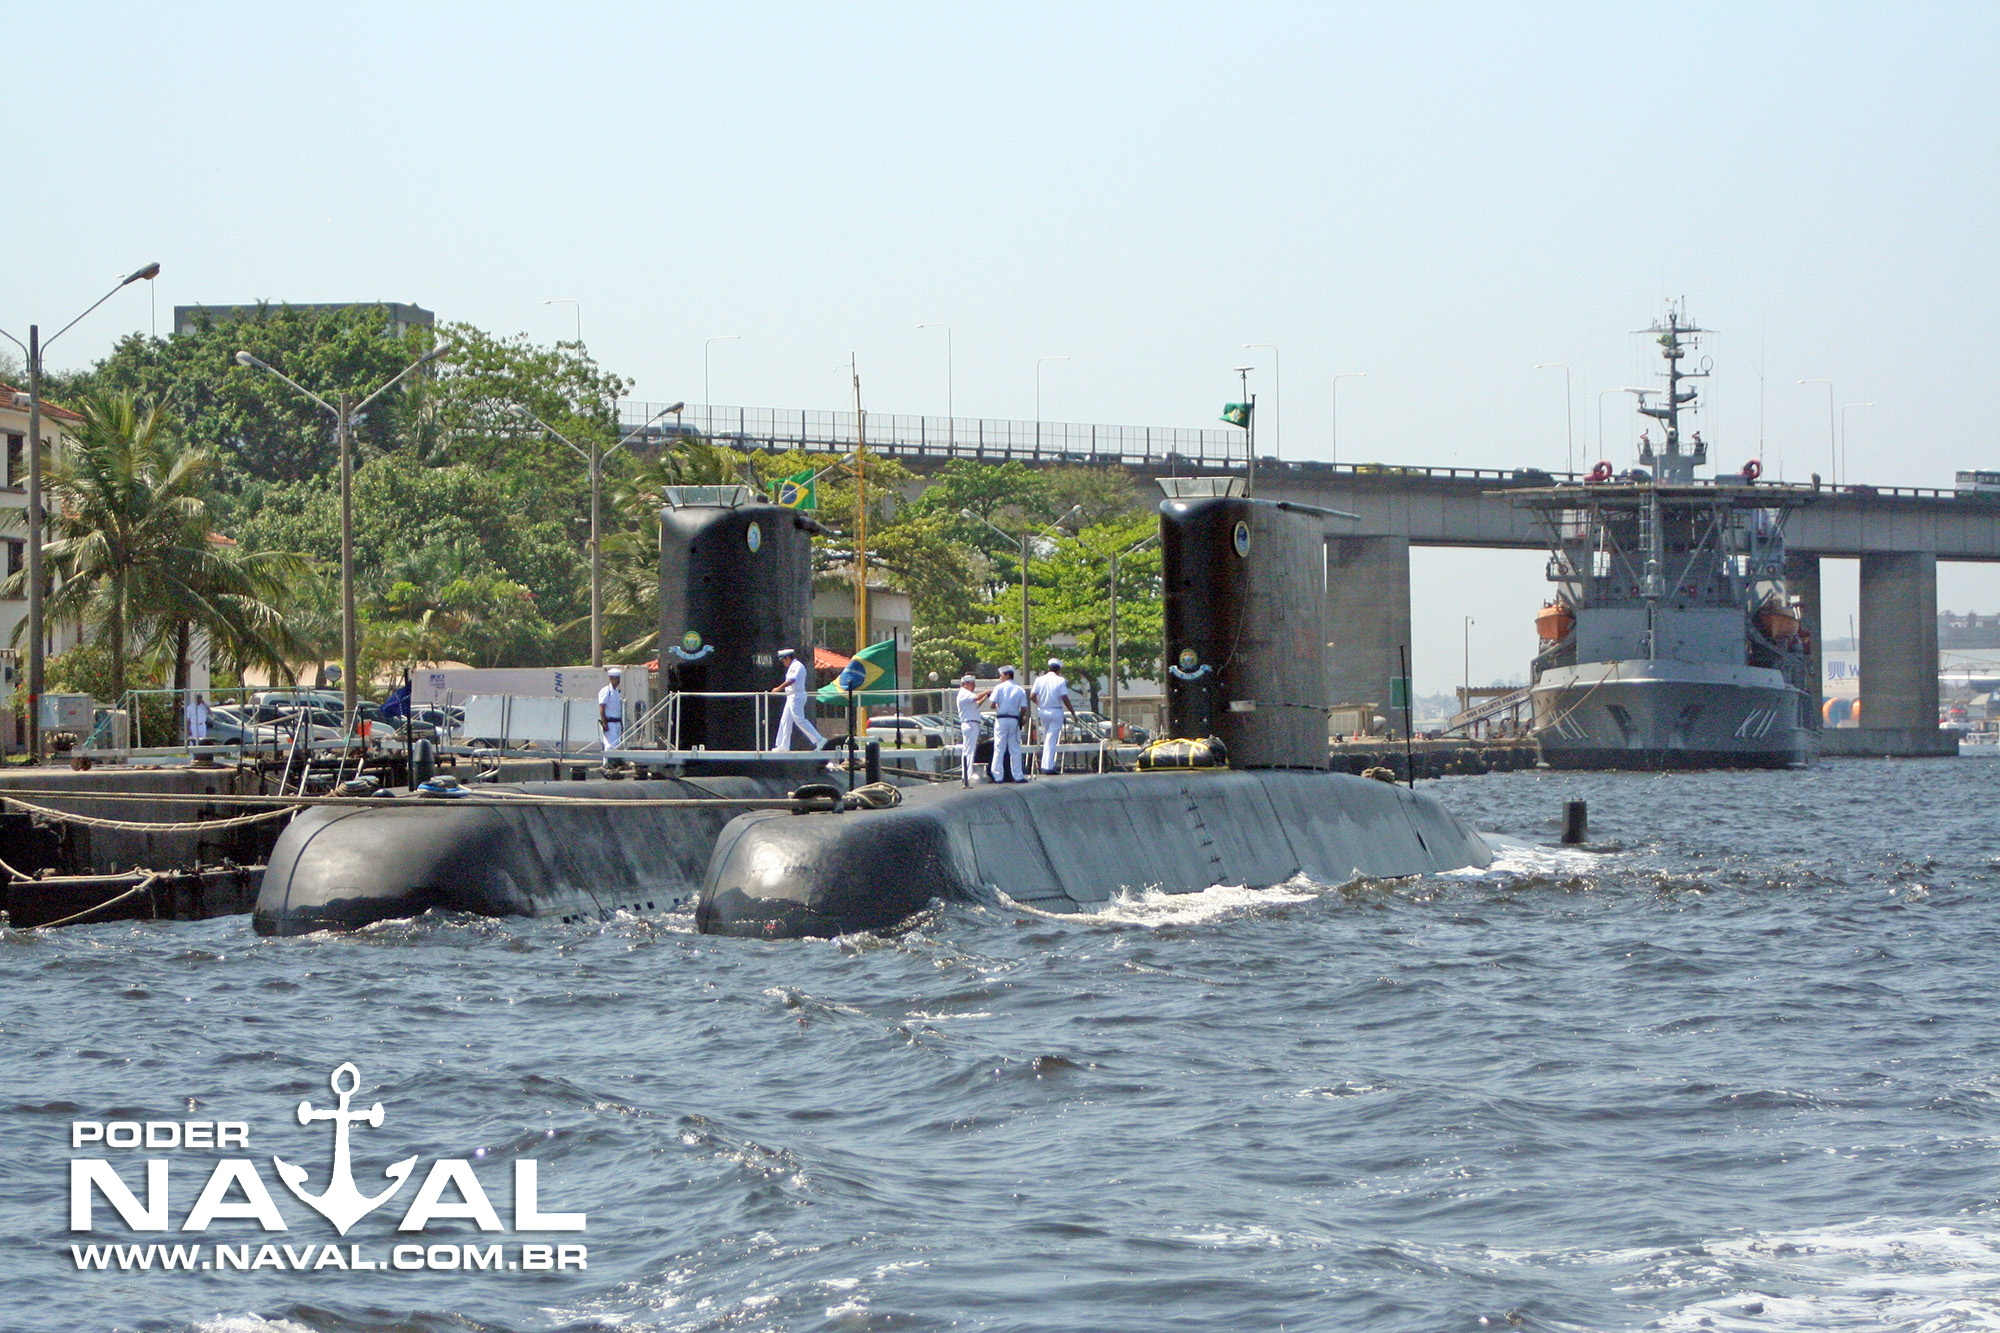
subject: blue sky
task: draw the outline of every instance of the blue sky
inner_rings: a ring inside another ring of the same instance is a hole
[[[1827,467],[1827,391],[1796,380],[1830,378],[1846,415],[1854,480],[1948,486],[1955,468],[2000,465],[1988,400],[2000,282],[2000,9],[1985,5],[1321,5],[140,6],[68,4],[15,16],[9,45],[38,55],[32,95],[14,98],[17,154],[50,169],[17,175],[0,328],[61,325],[121,273],[156,258],[161,328],[175,302],[394,299],[503,332],[569,338],[574,328],[646,397],[701,399],[702,342],[712,335],[714,401],[755,406],[840,407],[854,351],[871,411],[944,411],[943,321],[953,325],[955,401],[961,415],[1032,416],[1039,356],[1047,418],[1174,426],[1211,422],[1246,360],[1270,404],[1269,342],[1283,349],[1281,399],[1265,419],[1289,456],[1327,457],[1333,374],[1367,372],[1340,385],[1340,456],[1347,461],[1558,467],[1566,452],[1563,375],[1536,362],[1570,363],[1577,458],[1596,458],[1599,395],[1653,369],[1640,329],[1674,296],[1717,333],[1708,436],[1728,463],[1757,454],[1793,479]],[[1440,552],[1418,562],[1420,688],[1457,682],[1464,614],[1474,614],[1474,675],[1520,672],[1531,644],[1540,561]],[[146,291],[132,291],[64,338],[50,359],[75,365],[151,319]],[[2000,610],[2000,573],[1953,567],[1941,577],[1945,605]],[[1605,456],[1629,459],[1629,400],[1605,398]]]

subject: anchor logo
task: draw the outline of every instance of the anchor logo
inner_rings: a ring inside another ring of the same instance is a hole
[[[373,1199],[360,1193],[353,1180],[350,1167],[349,1126],[360,1121],[379,1128],[384,1121],[384,1109],[379,1101],[366,1111],[349,1110],[349,1101],[360,1085],[359,1069],[349,1061],[334,1069],[329,1085],[338,1098],[338,1110],[315,1110],[309,1101],[301,1101],[296,1112],[302,1126],[317,1120],[332,1120],[335,1132],[334,1161],[329,1185],[323,1193],[315,1196],[303,1188],[308,1178],[306,1170],[274,1156],[272,1160],[281,1178],[297,1197],[327,1218],[343,1236],[361,1219],[392,1197],[404,1184],[418,1159],[416,1155],[388,1167],[383,1174],[394,1183]]]

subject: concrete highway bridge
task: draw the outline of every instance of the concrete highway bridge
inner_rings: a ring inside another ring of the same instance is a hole
[[[1773,484],[1769,489],[1807,498],[1787,523],[1788,577],[1817,645],[1822,644],[1820,563],[1828,557],[1859,560],[1859,666],[1865,692],[1864,728],[1826,733],[1826,753],[1917,754],[1940,752],[1936,574],[1938,561],[2000,561],[2000,498],[1972,498],[1941,490],[1850,485],[1834,488]],[[1258,463],[1256,495],[1358,514],[1360,520],[1330,522],[1326,539],[1325,624],[1334,702],[1387,701],[1398,669],[1398,648],[1411,642],[1410,548],[1416,546],[1546,550],[1546,534],[1531,511],[1515,506],[1506,491],[1583,480],[1580,474],[1262,460]],[[868,446],[926,472],[953,460],[1124,466],[1150,487],[1154,476],[1241,474],[1244,434],[1232,428],[1181,429],[870,414],[866,418]],[[651,433],[696,433],[744,449],[844,452],[858,442],[854,413],[693,406]],[[629,430],[658,411],[654,405],[626,402],[620,410]]]

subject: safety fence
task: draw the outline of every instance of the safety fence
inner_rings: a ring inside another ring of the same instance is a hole
[[[962,418],[921,415],[692,405],[659,421],[665,405],[626,399],[619,404],[621,429],[638,434],[635,443],[669,446],[678,439],[698,437],[740,449],[773,452],[797,451],[843,453],[864,442],[871,451],[897,456],[982,461],[1066,461],[1136,465],[1182,460],[1190,466],[1223,467],[1244,462],[1246,443],[1243,430],[1131,426],[1012,419]]]

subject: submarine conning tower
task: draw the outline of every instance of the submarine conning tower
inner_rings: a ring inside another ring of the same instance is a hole
[[[1223,739],[1232,767],[1326,769],[1328,762],[1326,711],[1330,702],[1321,617],[1327,576],[1324,544],[1330,520],[1349,517],[1336,511],[1240,496],[1219,479],[1160,479],[1169,496],[1160,505],[1164,593],[1164,653],[1169,734],[1178,737]]]
[[[660,525],[660,666],[663,692],[683,691],[678,739],[682,749],[751,750],[758,744],[755,699],[701,698],[701,692],[748,693],[766,691],[781,678],[776,650],[789,646],[811,662],[811,534],[819,526],[795,509],[755,501],[747,485],[669,487]]]

